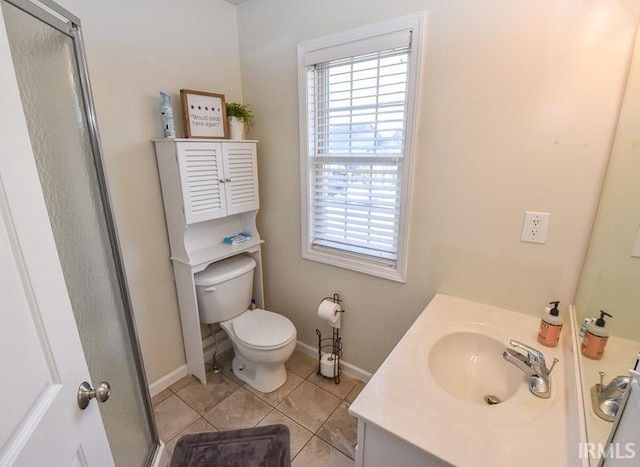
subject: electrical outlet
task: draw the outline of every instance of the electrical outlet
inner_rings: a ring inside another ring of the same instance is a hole
[[[546,238],[550,217],[550,213],[533,212],[527,211],[525,213],[521,237],[521,241],[544,244],[546,242]]]

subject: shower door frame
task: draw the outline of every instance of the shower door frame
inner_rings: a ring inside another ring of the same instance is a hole
[[[74,46],[74,54],[78,69],[84,110],[86,114],[93,159],[100,191],[100,196],[104,210],[106,223],[125,315],[131,348],[134,357],[137,377],[142,395],[147,422],[152,436],[153,446],[147,458],[147,466],[155,465],[159,462],[163,453],[156,425],[137,333],[133,312],[116,225],[110,200],[110,192],[107,180],[94,103],[91,90],[80,19],[61,6],[50,0],[36,0],[47,9],[29,0],[3,0],[40,20],[71,38]]]

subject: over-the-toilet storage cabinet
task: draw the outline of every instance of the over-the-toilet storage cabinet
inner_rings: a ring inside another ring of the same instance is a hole
[[[262,241],[256,228],[256,217],[259,207],[256,141],[172,139],[156,139],[155,144],[171,252],[171,258],[175,277],[188,371],[206,384],[203,342],[198,312],[194,278],[194,274],[205,269],[209,264],[241,253],[250,255],[256,260],[257,266],[254,272],[253,296],[258,306],[263,307],[263,292],[261,250]],[[252,240],[236,245],[223,244],[223,238],[235,235],[240,232],[246,232],[252,235]]]

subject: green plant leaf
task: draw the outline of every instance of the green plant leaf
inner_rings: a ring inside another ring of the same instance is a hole
[[[235,117],[244,122],[247,127],[253,126],[254,121],[254,117],[253,113],[248,104],[244,104],[232,102],[226,103],[226,109],[227,117]]]

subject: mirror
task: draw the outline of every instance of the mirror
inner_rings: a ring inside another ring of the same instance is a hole
[[[610,337],[601,360],[593,360],[580,355],[588,442],[604,445],[613,424],[596,416],[592,406],[591,390],[600,380],[599,371],[605,372],[603,379],[605,386],[619,375],[628,375],[628,370],[634,366],[640,347],[640,242],[640,179],[640,148],[640,43],[638,34],[636,41],[609,162],[591,238],[575,300],[578,329],[585,318],[599,317],[599,310],[605,310],[613,316],[606,324]],[[634,250],[638,257],[632,256]]]

